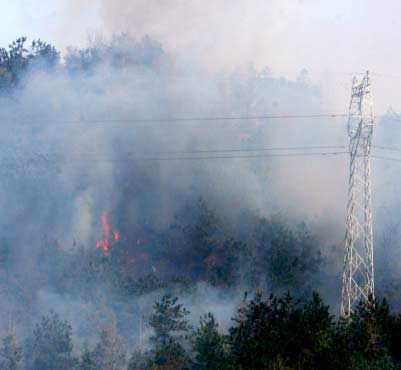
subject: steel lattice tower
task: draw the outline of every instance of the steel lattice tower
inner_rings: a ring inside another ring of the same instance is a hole
[[[371,178],[370,157],[373,126],[371,86],[369,73],[367,72],[360,82],[354,77],[352,83],[352,88],[347,130],[350,140],[349,148],[350,156],[350,168],[347,213],[347,225],[345,243],[344,268],[342,286],[341,315],[345,317],[349,316],[356,305],[361,301],[367,301],[370,296],[374,297],[374,275],[372,221],[371,196]]]

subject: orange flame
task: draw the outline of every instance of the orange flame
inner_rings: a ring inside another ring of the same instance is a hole
[[[102,250],[107,253],[109,251],[110,247],[110,231],[111,229],[108,220],[107,214],[105,213],[104,212],[101,218],[102,222],[102,238],[97,242],[96,247],[96,248],[100,249],[104,249]],[[118,241],[120,239],[120,235],[119,232],[115,231],[114,233],[113,231],[113,237],[114,241]]]

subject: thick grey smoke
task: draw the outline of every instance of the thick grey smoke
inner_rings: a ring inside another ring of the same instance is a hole
[[[3,126],[2,182],[0,196],[4,211],[0,220],[3,237],[17,255],[4,280],[7,305],[1,306],[5,316],[18,321],[20,327],[29,328],[34,319],[53,309],[70,319],[83,338],[90,339],[105,318],[118,314],[109,307],[113,299],[100,289],[97,293],[97,311],[104,312],[106,316],[87,320],[94,303],[84,302],[73,296],[60,296],[53,292],[62,290],[57,281],[58,270],[62,263],[52,251],[56,244],[66,250],[82,245],[85,250],[94,250],[101,235],[101,217],[106,211],[112,228],[131,241],[141,238],[138,230],[149,224],[161,229],[173,222],[174,214],[188,201],[202,195],[227,222],[235,222],[245,211],[270,217],[278,212],[298,222],[305,217],[316,223],[328,213],[340,225],[345,206],[346,172],[346,157],[238,158],[222,159],[215,153],[196,155],[190,152],[196,150],[255,149],[282,146],[334,145],[344,143],[343,121],[324,122],[314,119],[295,120],[211,121],[138,121],[134,120],[179,117],[253,116],[269,114],[314,112],[325,107],[323,97],[304,72],[294,81],[277,78],[267,72],[261,77],[257,71],[241,74],[209,73],[198,64],[186,65],[172,55],[166,55],[158,44],[146,38],[137,43],[123,36],[114,38],[111,44],[94,45],[105,54],[104,60],[86,72],[75,72],[74,61],[77,51],[72,50],[64,64],[53,70],[33,70],[23,81],[21,87],[12,94],[1,99],[1,119]],[[223,294],[202,285],[184,299],[196,320],[204,311],[215,311],[224,328],[241,296],[242,291]],[[122,325],[118,317],[114,319],[122,332],[138,325],[138,319],[148,310],[156,296],[152,295],[128,310],[131,316]],[[31,297],[24,306],[11,292],[22,286],[22,297]],[[127,336],[131,343],[136,343],[131,331]],[[10,327],[10,321],[6,319],[2,327]],[[212,157],[194,160],[193,156]]]
[[[239,31],[252,29],[255,8],[273,20],[281,14],[269,13],[271,4],[261,3],[247,12],[244,3],[235,3],[230,10],[227,23],[219,23],[229,8],[226,1],[215,2],[210,17],[200,2],[189,7],[184,2],[173,2],[168,8],[160,2],[105,2],[101,10],[110,34],[119,26],[138,38],[136,43],[126,37],[115,37],[111,43],[122,59],[106,59],[85,73],[76,73],[62,66],[52,71],[34,71],[23,81],[23,87],[13,95],[1,99],[0,119],[3,125],[0,198],[3,209],[0,219],[2,235],[19,252],[15,264],[6,276],[7,286],[29,292],[31,283],[43,278],[38,261],[40,252],[50,259],[45,246],[57,244],[66,249],[82,245],[85,250],[94,249],[101,233],[101,215],[106,211],[113,227],[134,241],[139,227],[150,223],[160,228],[172,222],[174,215],[188,200],[202,196],[229,220],[236,220],[247,211],[267,217],[279,213],[295,223],[305,219],[318,234],[324,255],[333,256],[338,265],[330,266],[333,278],[323,295],[336,299],[329,290],[339,279],[345,219],[348,161],[347,156],[229,159],[175,159],[177,151],[244,149],[274,147],[347,145],[347,138],[344,119],[262,119],[251,121],[137,121],[145,119],[325,113],[338,111],[338,100],[330,100],[330,94],[302,69],[294,78],[279,77],[267,68],[275,63],[274,56],[258,59],[257,69],[249,68],[246,73],[226,73],[227,60],[239,60],[247,66],[267,43],[263,37],[229,35],[238,31],[236,20],[249,13]],[[105,319],[114,322],[124,334],[128,327],[137,327],[140,318],[160,292],[142,298],[132,310],[131,315],[122,326],[109,304],[110,298],[105,291],[98,292],[97,310],[105,314],[88,321],[93,306],[76,298],[54,294],[52,281],[44,281],[40,293],[34,292],[25,306],[5,289],[1,293],[8,297],[8,304],[1,307],[7,318],[10,313],[25,320],[24,327],[29,327],[34,319],[53,308],[70,319],[82,337],[89,338]],[[377,233],[393,254],[398,247],[397,241],[386,239],[390,214],[395,221],[389,226],[397,228],[399,197],[397,189],[398,171],[381,162],[374,162],[374,199],[377,212]],[[240,292],[223,293],[201,284],[183,299],[193,314],[192,321],[206,311],[214,311],[224,328],[241,296]],[[378,125],[375,134],[379,144],[400,146],[397,127],[385,121]],[[160,40],[167,53],[155,42],[139,37],[148,33]],[[91,44],[107,53],[110,44],[108,40]],[[215,40],[206,30],[211,26],[222,30]],[[183,20],[177,29],[169,29],[173,19]],[[231,40],[232,44],[220,49],[224,40]],[[199,45],[193,40],[194,34],[200,34]],[[239,56],[252,55],[245,62]],[[216,60],[218,71],[209,60]],[[269,40],[276,42],[273,32]],[[182,157],[194,157],[190,152]],[[309,6],[304,2],[297,7]]]

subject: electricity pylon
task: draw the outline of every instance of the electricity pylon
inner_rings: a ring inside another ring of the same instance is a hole
[[[371,179],[370,156],[373,125],[371,85],[368,71],[360,82],[354,77],[352,83],[352,88],[347,130],[350,140],[349,148],[350,156],[350,168],[347,213],[347,225],[345,243],[344,268],[343,275],[342,288],[341,315],[348,318],[356,305],[361,301],[367,301],[370,296],[374,298],[374,274],[373,249],[371,194]]]

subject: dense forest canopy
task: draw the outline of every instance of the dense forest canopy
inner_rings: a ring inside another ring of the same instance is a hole
[[[198,66],[187,66],[164,51],[161,44],[147,37],[138,41],[124,34],[82,49],[71,48],[62,56],[54,46],[40,40],[29,41],[22,36],[0,51],[0,118],[3,125],[0,192],[3,208],[0,224],[0,329],[3,340],[0,352],[0,369],[95,369],[100,370],[175,369],[395,369],[401,358],[397,332],[400,328],[399,257],[398,193],[379,190],[378,220],[376,232],[377,294],[379,298],[359,307],[349,323],[337,318],[342,266],[346,183],[340,175],[347,173],[346,159],[337,158],[308,161],[273,157],[208,160],[190,150],[269,148],[285,139],[286,146],[341,142],[345,133],[343,124],[328,125],[307,119],[301,127],[292,122],[261,120],[230,123],[197,121],[181,124],[167,121],[169,117],[239,116],[283,112],[312,112],[326,104],[319,88],[311,83],[307,72],[303,70],[295,81],[250,68],[247,73],[211,74]],[[395,137],[377,129],[377,136],[395,145]],[[377,175],[392,181],[398,176],[384,168]],[[387,297],[391,308],[380,298]],[[387,133],[393,128],[386,122]]]

